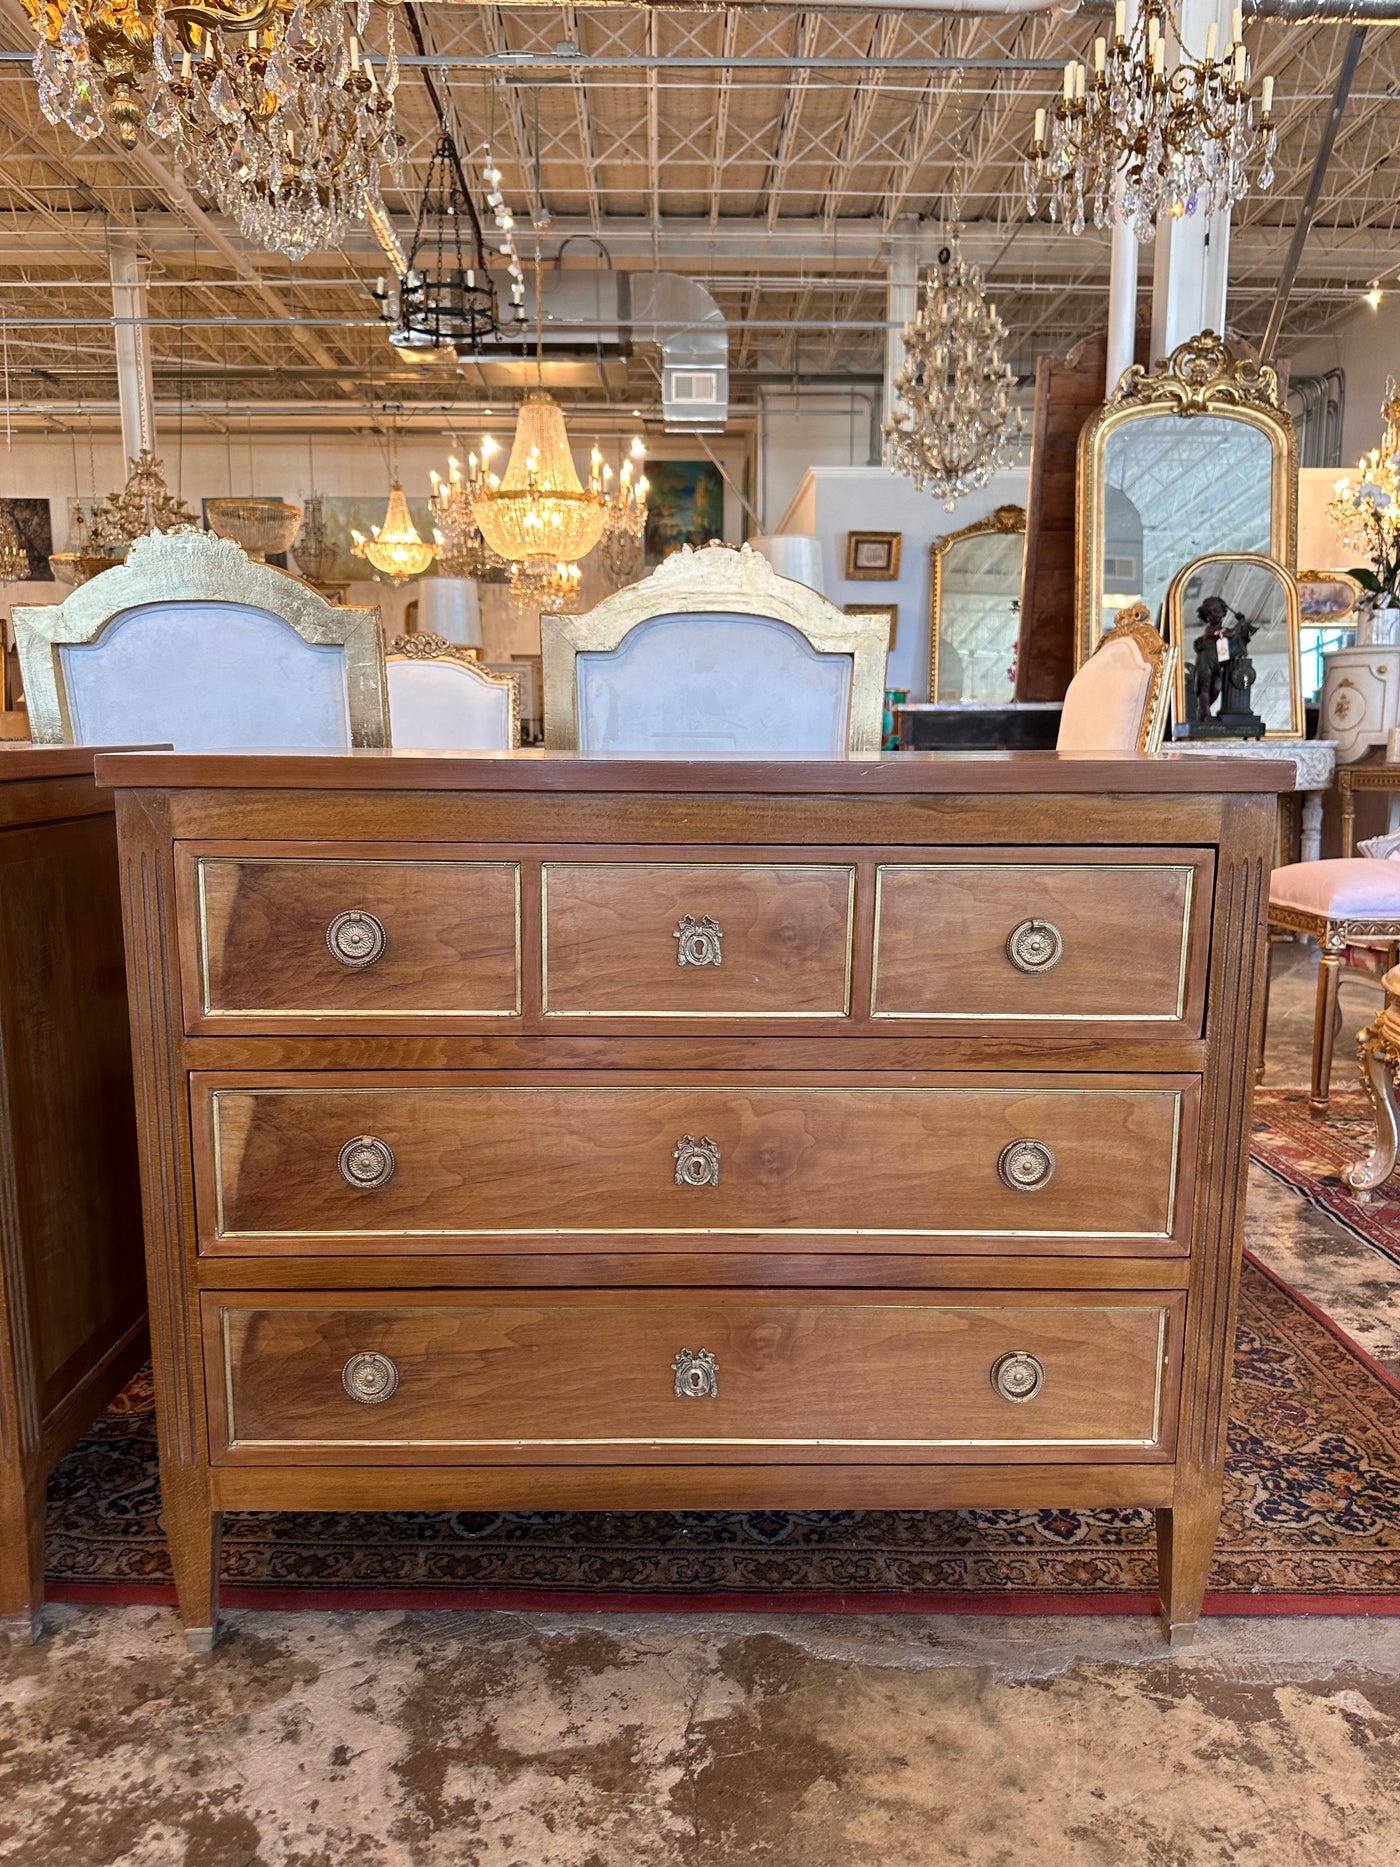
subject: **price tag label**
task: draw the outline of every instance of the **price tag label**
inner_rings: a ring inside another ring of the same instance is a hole
[[[1229,645],[1226,638],[1222,637],[1216,641],[1218,660],[1223,663],[1228,661],[1230,657]]]

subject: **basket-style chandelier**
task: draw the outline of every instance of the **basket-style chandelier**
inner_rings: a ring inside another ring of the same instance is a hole
[[[1076,60],[1065,65],[1062,96],[1051,112],[1036,110],[1032,144],[1024,165],[1027,206],[1033,216],[1043,196],[1051,217],[1077,236],[1089,220],[1100,229],[1116,223],[1132,226],[1140,241],[1153,238],[1159,216],[1209,215],[1233,204],[1249,191],[1253,166],[1260,189],[1272,187],[1276,134],[1272,118],[1273,78],[1263,79],[1258,116],[1250,89],[1241,8],[1234,8],[1230,43],[1219,57],[1217,24],[1208,24],[1204,56],[1196,59],[1181,45],[1179,26],[1166,0],[1144,0],[1129,31],[1124,0],[1117,0],[1113,38],[1094,40],[1092,72]],[[1168,46],[1177,45],[1177,62],[1168,70]]]
[[[961,255],[955,233],[950,235],[926,281],[923,302],[902,332],[905,354],[895,379],[897,400],[883,427],[885,465],[951,505],[958,497],[987,483],[1022,430],[1021,414],[1009,401],[1015,373],[1001,357],[1006,328],[986,295],[979,269]]]
[[[596,471],[585,489],[575,468],[562,409],[545,390],[530,390],[521,408],[507,468],[499,478],[488,467],[496,446],[488,436],[483,440],[481,461],[466,484],[473,514],[487,545],[503,559],[516,565],[574,563],[598,545],[608,518],[608,504]]]
[[[431,161],[404,272],[384,294],[390,344],[403,352],[441,351],[468,354],[501,330],[496,291],[489,274],[482,230],[450,132],[444,123]],[[519,310],[524,293],[517,260],[512,259],[512,304]]]
[[[379,68],[363,40],[371,15],[370,0],[196,0],[167,8],[163,0],[22,0],[39,36],[33,63],[44,115],[89,141],[110,125],[125,148],[136,147],[142,126],[172,146],[202,192],[233,218],[250,241],[297,258],[316,247],[335,245],[379,200],[379,169],[397,160],[401,145],[392,118],[398,75],[392,10],[387,11],[386,48]]]
[[[418,533],[411,517],[402,485],[395,479],[392,484],[383,524],[373,528],[370,538],[357,531],[352,531],[354,553],[364,558],[377,571],[397,585],[423,574],[432,563],[436,554],[436,545],[424,541]]]
[[[307,580],[318,585],[328,582],[335,567],[338,553],[326,529],[322,494],[314,491],[304,495],[301,528],[295,540],[294,555],[298,569]]]

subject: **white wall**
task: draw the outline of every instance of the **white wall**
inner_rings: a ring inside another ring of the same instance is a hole
[[[758,429],[758,466],[755,504],[762,531],[777,531],[807,472],[816,465],[864,467],[871,462],[871,399],[881,396],[878,386],[860,384],[847,391],[838,386],[785,391],[764,391]]]
[[[840,608],[859,603],[898,605],[896,640],[888,663],[887,687],[907,690],[912,701],[928,699],[928,623],[930,547],[935,539],[988,515],[1005,503],[1026,506],[1029,468],[1020,467],[996,475],[988,487],[966,494],[949,514],[943,502],[917,490],[909,480],[882,467],[817,465],[809,469],[810,478],[796,490],[787,515],[774,528],[781,531],[814,531],[822,543],[825,596]],[[894,581],[848,581],[844,576],[847,532],[852,531],[901,531],[900,576]]]
[[[1382,426],[1381,410],[1387,377],[1400,375],[1400,293],[1387,293],[1376,310],[1363,302],[1329,333],[1309,342],[1289,357],[1290,375],[1319,374],[1338,366],[1346,372],[1341,455],[1344,470],[1353,468],[1361,455],[1380,442]]]

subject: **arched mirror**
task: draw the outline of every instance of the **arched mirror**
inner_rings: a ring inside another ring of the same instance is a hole
[[[1237,356],[1213,333],[1207,332],[1178,347],[1154,375],[1137,364],[1125,373],[1115,394],[1086,425],[1080,437],[1078,468],[1078,579],[1076,665],[1081,665],[1121,610],[1141,601],[1159,619],[1168,587],[1180,566],[1211,554],[1258,555],[1292,568],[1296,561],[1296,480],[1291,419],[1278,400],[1276,372]]]
[[[998,508],[991,516],[935,540],[931,549],[929,698],[936,703],[969,706],[1008,706],[1014,698],[1016,650],[1019,632],[1026,517],[1023,507],[1009,505]]]
[[[1246,666],[1251,712],[1264,723],[1264,737],[1301,738],[1306,728],[1300,668],[1300,604],[1298,582],[1292,572],[1262,554],[1213,553],[1183,566],[1172,580],[1167,593],[1168,636],[1177,650],[1174,708],[1176,722],[1209,727],[1228,701],[1232,667]]]

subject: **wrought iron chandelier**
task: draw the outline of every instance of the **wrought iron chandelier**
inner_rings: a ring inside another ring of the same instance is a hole
[[[1032,143],[1024,167],[1027,210],[1034,215],[1043,196],[1051,218],[1078,235],[1089,221],[1098,228],[1130,224],[1140,241],[1153,238],[1159,216],[1208,215],[1231,205],[1250,190],[1250,169],[1258,163],[1257,185],[1265,191],[1272,186],[1276,133],[1272,117],[1273,78],[1264,78],[1257,118],[1242,33],[1242,11],[1234,8],[1231,42],[1218,58],[1218,27],[1208,24],[1204,56],[1196,59],[1181,43],[1178,24],[1165,0],[1144,0],[1130,30],[1124,0],[1117,0],[1113,40],[1095,39],[1092,72],[1076,60],[1065,64],[1062,96],[1051,112],[1036,110]],[[1168,40],[1178,47],[1176,63],[1168,70]]]
[[[352,531],[355,554],[364,558],[372,567],[397,585],[423,574],[436,557],[436,546],[423,540],[418,533],[411,517],[402,485],[396,478],[392,484],[383,524],[373,528],[369,539],[357,531]]]
[[[382,280],[376,292],[384,299],[390,342],[399,351],[418,352],[437,350],[468,354],[501,330],[496,291],[488,271],[482,231],[450,132],[444,123],[431,161],[405,269],[393,286],[386,289]],[[512,256],[511,303],[523,317],[523,283],[517,259]]]
[[[381,75],[364,44],[371,0],[207,0],[167,7],[162,0],[22,0],[39,36],[33,63],[44,115],[90,141],[110,125],[126,148],[136,147],[143,121],[153,135],[169,141],[198,185],[256,243],[298,259],[313,248],[334,245],[379,201],[379,169],[397,160],[401,144],[394,127],[393,97],[399,79],[391,11]]]
[[[1016,378],[1001,354],[1006,330],[994,307],[988,302],[979,269],[960,254],[955,233],[949,235],[925,284],[924,300],[902,333],[906,353],[895,379],[897,402],[883,425],[885,466],[952,505],[955,499],[973,488],[984,486],[1004,461],[1007,448],[1021,435],[1021,415],[1008,399]]]

